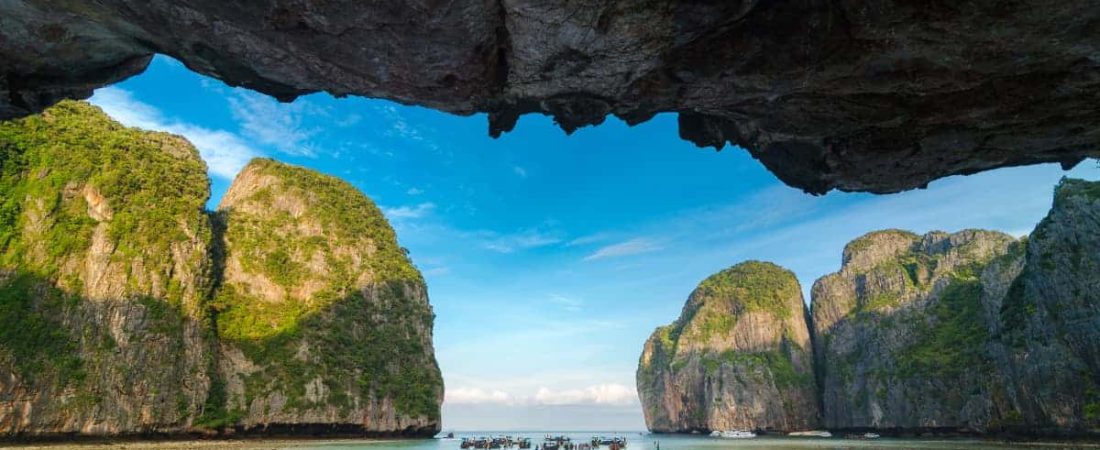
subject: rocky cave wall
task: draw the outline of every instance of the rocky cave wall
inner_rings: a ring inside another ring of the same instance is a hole
[[[86,98],[93,89],[141,73],[154,53],[170,54],[197,72],[287,100],[314,91],[382,98],[458,114],[488,113],[490,134],[511,130],[520,114],[550,113],[566,132],[616,116],[634,125],[665,111],[679,113],[680,136],[698,145],[721,148],[728,142],[745,148],[786,183],[817,194],[833,189],[886,193],[921,187],[939,177],[1023,164],[1058,161],[1067,167],[1100,153],[1100,0],[935,2],[904,0],[771,1],[561,0],[322,2],[298,0],[227,2],[208,0],[108,0],[92,3],[68,0],[13,0],[0,2],[0,120],[32,114],[64,98]]]

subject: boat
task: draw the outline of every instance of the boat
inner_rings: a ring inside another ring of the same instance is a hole
[[[710,437],[716,437],[728,439],[742,439],[753,438],[757,437],[756,433],[750,431],[738,430],[732,430],[718,431],[716,430],[711,433]]]
[[[825,438],[832,437],[832,433],[826,431],[814,430],[812,431],[804,431],[792,432],[788,434],[788,436],[795,437],[820,437]]]
[[[591,439],[591,443],[592,447],[608,446],[614,448],[625,448],[627,445],[627,441],[625,437],[601,437],[593,436]]]

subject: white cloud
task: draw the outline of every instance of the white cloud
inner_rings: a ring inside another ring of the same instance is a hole
[[[318,108],[304,99],[291,103],[281,103],[271,97],[251,92],[242,92],[228,100],[233,117],[238,121],[243,135],[262,144],[267,145],[289,155],[304,156],[312,156],[316,153],[310,140],[319,130],[304,127],[302,123],[306,115],[321,112]]]
[[[409,195],[414,196],[424,193],[424,191],[418,188],[412,187],[414,188],[410,188],[405,192]]]
[[[501,390],[464,387],[446,389],[445,402],[450,405],[482,405],[487,404],[513,406],[521,405],[538,406],[579,406],[583,405],[620,406],[629,406],[638,404],[637,394],[632,387],[616,383],[607,383],[578,388],[557,390],[546,387],[539,387],[533,395],[518,395]]]
[[[411,206],[404,206],[392,208],[383,208],[384,213],[390,220],[411,219],[420,218],[425,216],[435,209],[435,203],[426,202]]]
[[[479,388],[452,388],[446,390],[445,397],[445,401],[450,404],[515,404],[514,398],[508,393],[498,390],[485,391]]]
[[[584,258],[585,261],[595,260],[614,257],[618,257],[646,253],[656,251],[662,249],[660,245],[648,238],[636,238],[627,241],[602,247],[598,249]]]
[[[526,178],[528,174],[527,173],[526,169],[520,166],[513,166],[513,172],[518,176],[522,178]]]
[[[157,108],[136,100],[130,92],[116,87],[107,87],[97,90],[89,101],[102,109],[113,118],[124,125],[150,130],[162,131],[182,136],[191,142],[199,151],[206,164],[211,175],[230,180],[253,158],[263,154],[249,145],[246,140],[233,133],[222,130],[214,130],[180,121],[165,118]]]
[[[609,383],[586,387],[581,389],[569,389],[556,391],[545,387],[540,388],[534,396],[534,403],[540,405],[619,405],[623,406],[636,404],[638,400],[635,390],[622,384]]]

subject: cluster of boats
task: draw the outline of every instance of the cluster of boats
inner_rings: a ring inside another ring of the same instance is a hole
[[[520,449],[530,449],[532,444],[531,438],[514,438],[510,436],[500,436],[498,437],[484,437],[470,438],[472,437],[463,438],[460,444],[460,449],[499,449],[516,447]]]
[[[593,436],[589,442],[574,443],[571,438],[563,436],[546,436],[542,443],[535,445],[535,450],[593,450],[605,446],[610,450],[621,450],[626,448],[627,442],[624,437],[603,437]],[[514,438],[510,436],[499,436],[497,437],[469,437],[461,439],[460,449],[509,449],[513,448],[532,449],[532,440],[528,438]],[[448,436],[453,438],[453,433]]]

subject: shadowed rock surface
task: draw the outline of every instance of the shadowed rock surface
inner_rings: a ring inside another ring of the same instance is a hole
[[[919,187],[936,178],[1020,164],[1060,162],[1067,167],[1100,152],[1100,4],[1096,0],[931,2],[902,0],[772,1],[499,0],[330,2],[276,0],[237,2],[206,0],[110,0],[92,3],[69,0],[12,0],[0,2],[0,119],[34,113],[62,98],[86,98],[94,88],[141,73],[153,53],[171,54],[195,71],[287,100],[311,92],[379,97],[458,114],[488,112],[491,135],[510,130],[521,113],[549,113],[567,131],[602,122],[609,113],[638,124],[661,112],[680,112],[680,135],[698,145],[721,147],[728,142],[746,148],[784,182],[817,194],[832,189],[891,192]]]
[[[657,329],[645,344],[637,373],[637,384],[647,425],[653,432],[681,432],[758,429],[789,431],[805,430],[815,427],[819,421],[807,314],[800,289],[794,274],[770,263],[748,261],[706,278],[692,293],[679,319],[672,324]]]
[[[0,124],[0,439],[205,434],[223,431],[280,435],[426,436],[439,432],[442,383],[431,342],[433,317],[422,278],[398,244],[393,231],[374,204],[350,185],[318,173],[265,160],[252,161],[232,186],[216,216],[204,210],[210,194],[206,168],[194,147],[178,136],[125,128],[86,103],[65,101],[36,116]]]
[[[873,232],[846,245],[842,270],[817,280],[812,290],[816,353],[823,400],[824,425],[829,428],[881,428],[922,429],[949,428],[984,431],[997,411],[1005,408],[998,371],[988,355],[992,339],[986,325],[996,320],[996,315],[987,316],[988,304],[998,293],[994,285],[1007,287],[1017,272],[997,269],[1020,259],[1025,245],[1002,233],[970,229],[952,234],[934,232],[921,236],[897,230]]]
[[[1014,408],[1003,416],[1004,425],[1045,430],[1100,430],[1100,262],[1100,182],[1064,179],[1055,190],[1053,209],[1028,237],[1026,254],[1019,266],[1019,274],[1011,284],[1001,286],[1007,291],[1001,302],[992,305],[999,320],[992,334],[998,338],[993,355],[999,366],[1006,368],[1007,396]]]
[[[1055,190],[1053,207],[1028,238],[1018,240],[997,232],[970,230],[949,234],[934,231],[923,236],[896,230],[871,233],[852,242],[845,248],[842,270],[817,280],[812,291],[816,365],[822,398],[825,428],[872,428],[917,431],[1007,432],[1037,435],[1096,434],[1100,429],[1100,314],[1100,239],[1100,183],[1064,179]]]

